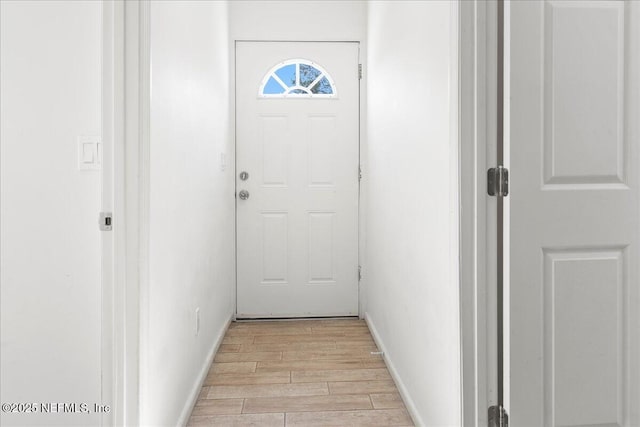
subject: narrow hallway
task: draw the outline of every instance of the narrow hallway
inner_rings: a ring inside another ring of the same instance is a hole
[[[409,426],[413,424],[382,358],[364,320],[346,319],[231,323],[208,374],[189,422],[190,426],[365,426]]]

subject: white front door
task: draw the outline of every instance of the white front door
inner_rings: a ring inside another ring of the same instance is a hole
[[[514,1],[510,3],[511,58],[510,81],[510,185],[510,268],[510,347],[509,421],[512,426],[640,426],[640,319],[639,315],[640,221],[640,154],[640,1],[570,1]]]
[[[341,316],[358,314],[358,208],[359,186],[359,110],[358,43],[333,42],[237,42],[236,47],[236,139],[237,249],[237,317]]]

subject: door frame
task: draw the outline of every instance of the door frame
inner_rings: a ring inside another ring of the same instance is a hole
[[[497,2],[474,1],[459,2],[459,59],[460,199],[460,301],[462,425],[478,427],[488,425],[487,409],[497,403],[497,298],[495,284],[497,280],[497,207],[496,198],[488,197],[486,190],[486,170],[495,166],[497,147],[497,122],[496,118],[497,102]],[[505,371],[505,396],[508,400],[508,376]],[[508,37],[505,37],[505,52],[508,52]],[[505,336],[508,336],[508,323],[505,321]],[[505,144],[505,155],[508,150],[508,140]],[[509,343],[505,340],[505,353]],[[504,302],[509,300],[505,292]]]
[[[237,59],[236,55],[238,43],[353,43],[358,45],[358,62],[363,65],[363,41],[355,40],[283,40],[263,39],[259,40],[249,39],[232,39],[230,45],[230,62],[231,66],[230,75],[230,85],[233,91],[230,108],[232,120],[233,144],[233,169],[235,186],[236,202],[234,211],[235,237],[234,253],[235,263],[235,286],[236,294],[233,321],[237,320],[238,308],[238,263],[237,250],[238,246],[237,199],[237,175],[239,170],[237,163],[237,135],[236,70]],[[364,251],[362,226],[363,222],[363,206],[362,177],[358,183],[358,242],[357,250],[358,266],[363,267],[362,255]],[[363,77],[359,79],[358,108],[359,123],[358,148],[358,160],[362,174],[363,143],[364,121],[362,104],[363,100],[363,85],[366,72]],[[364,315],[362,279],[358,279],[358,318],[363,319]]]
[[[111,406],[111,411],[102,418],[102,425],[139,425],[140,397],[144,392],[140,387],[146,373],[140,363],[140,355],[144,353],[146,341],[142,328],[147,325],[143,316],[146,312],[144,304],[148,300],[149,198],[149,120],[150,98],[150,2],[142,0],[102,0],[102,131],[103,153],[102,210],[113,213],[113,229],[102,235],[102,383],[102,402]]]
[[[102,153],[101,212],[113,212],[115,205],[114,200],[115,192],[114,183],[116,174],[115,169],[119,164],[114,153],[117,143],[115,122],[116,118],[116,100],[114,83],[116,71],[116,50],[119,43],[117,39],[120,35],[115,28],[117,19],[121,12],[116,4],[102,0],[102,46],[101,89],[102,94],[101,105],[101,131]],[[103,404],[111,404],[114,411],[101,415],[101,425],[113,425],[116,417],[114,413],[120,408],[116,404],[114,386],[117,382],[115,378],[115,363],[116,355],[114,350],[115,338],[115,326],[114,311],[116,307],[114,299],[116,267],[116,256],[114,247],[118,232],[117,228],[111,232],[101,231],[101,286],[102,290],[101,351],[101,399]]]

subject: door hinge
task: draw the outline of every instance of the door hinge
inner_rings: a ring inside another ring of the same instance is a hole
[[[363,66],[362,64],[358,64],[358,75],[359,79],[362,79],[363,75]]]
[[[111,231],[112,229],[112,213],[110,212],[100,212],[99,217],[99,229],[102,231]]]
[[[359,264],[358,269],[358,281],[361,281],[362,277],[362,268]]]
[[[489,407],[488,412],[488,427],[508,427],[508,416],[507,412],[503,406],[499,405],[497,406],[493,406]]]
[[[362,168],[363,167],[359,166],[358,171],[358,176],[360,182],[362,178]]]
[[[487,174],[487,191],[490,196],[494,196],[503,197],[507,196],[509,192],[509,173],[508,169],[502,166],[497,167],[488,169]]]

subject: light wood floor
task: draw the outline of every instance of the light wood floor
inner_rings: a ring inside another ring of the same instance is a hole
[[[413,426],[412,422],[380,355],[372,354],[378,351],[364,321],[332,319],[268,322],[232,323],[215,357],[189,422],[189,426]]]

